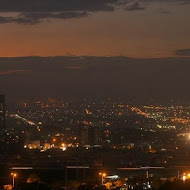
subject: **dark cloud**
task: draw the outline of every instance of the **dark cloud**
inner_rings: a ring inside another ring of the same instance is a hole
[[[141,6],[139,2],[135,2],[133,3],[128,5],[125,9],[125,10],[130,11],[144,10],[145,10],[145,7]]]
[[[93,13],[101,11],[113,11],[117,9],[117,8],[121,8],[128,11],[133,11],[144,10],[148,3],[159,2],[162,0],[0,0],[0,12],[3,14],[0,18],[0,24],[10,23],[29,24],[35,24],[52,19],[62,19],[81,18],[86,17]],[[164,2],[171,3],[189,4],[190,0],[167,0]],[[18,13],[17,16],[4,16],[3,13]]]
[[[70,0],[0,0],[1,5],[0,8],[0,12],[54,12],[73,11],[88,11],[92,12],[97,11],[106,11],[113,10],[114,8],[120,0]]]
[[[12,23],[25,24],[36,24],[40,22],[40,19],[33,18],[31,17],[32,18],[27,18],[23,16],[14,17],[10,17],[0,16],[0,24]]]
[[[189,4],[190,2],[190,0],[163,0],[165,1],[161,0],[136,0],[139,2],[150,3],[159,2],[172,3],[186,4]]]
[[[31,24],[36,24],[49,19],[64,19],[79,18],[86,17],[90,14],[99,11],[112,11],[118,6],[120,6],[120,0],[64,0],[45,0],[47,1],[41,0],[16,0],[18,1],[8,0],[4,1],[0,0],[1,5],[0,8],[0,12],[9,12],[7,13],[15,12],[13,13],[18,12],[17,16],[1,16],[0,18],[0,22],[1,24],[8,23]]]
[[[163,2],[162,0],[89,0],[38,0],[0,0],[0,12],[51,12],[80,11],[94,12],[99,11],[112,11],[119,6],[124,6],[128,4],[131,4],[146,3]],[[171,3],[175,3],[186,4],[190,3],[190,0],[165,0],[164,2]]]
[[[0,24],[10,23],[27,24],[36,24],[42,22],[42,21],[54,18],[59,19],[64,19],[79,18],[86,17],[90,14],[84,11],[80,12],[71,12],[67,11],[69,12],[54,13],[48,12],[42,12],[26,13],[22,13],[15,17],[5,17],[1,16],[0,19]]]
[[[190,56],[190,49],[180,49],[175,51],[175,55],[180,56]]]
[[[9,23],[11,23],[13,18],[12,17],[8,17],[0,16],[0,24]]]

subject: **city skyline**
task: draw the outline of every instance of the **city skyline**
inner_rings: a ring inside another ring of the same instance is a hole
[[[190,0],[0,0],[0,146],[0,190],[166,190],[185,190],[190,189],[190,90],[189,86],[190,76]]]

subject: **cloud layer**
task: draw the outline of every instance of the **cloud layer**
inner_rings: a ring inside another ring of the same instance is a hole
[[[7,17],[1,16],[0,19],[0,24],[10,23],[27,24],[37,24],[45,20],[56,18],[57,19],[64,19],[79,18],[86,17],[90,14],[87,12],[83,11],[73,12],[70,11],[66,12],[57,13],[45,12],[38,12],[32,13],[34,12],[26,13],[22,13],[15,17]]]
[[[10,23],[29,24],[36,24],[49,19],[62,19],[81,18],[86,17],[96,12],[103,11],[113,11],[119,8],[128,11],[134,11],[145,10],[147,5],[148,4],[156,2],[162,2],[164,1],[158,0],[89,0],[33,0],[0,0],[0,13],[19,13],[15,16],[3,16],[5,15],[0,16],[0,24]],[[169,3],[188,4],[190,3],[190,0],[166,0],[164,2]]]
[[[190,56],[190,49],[180,49],[175,51],[175,55],[180,56]]]
[[[189,85],[190,77],[189,73],[190,67],[190,58],[176,58],[144,59],[135,59],[124,57],[27,57],[23,58],[0,58],[0,93],[5,93],[8,97],[17,98],[15,97],[21,98],[27,96],[35,97],[42,96],[84,96],[106,96],[129,97],[148,97],[171,98],[175,96],[179,98],[186,96],[190,97],[190,90]]]

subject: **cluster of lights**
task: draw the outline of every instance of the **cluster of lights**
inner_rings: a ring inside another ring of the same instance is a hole
[[[132,107],[131,109],[132,111],[138,113],[136,114],[141,115],[146,117],[150,116],[148,114],[142,111],[138,108],[136,107]]]
[[[187,124],[190,122],[190,120],[189,119],[179,118],[172,118],[171,121],[176,123]]]
[[[188,179],[190,179],[190,173],[186,174],[187,173],[183,173],[182,180],[184,182]]]
[[[158,125],[156,126],[160,129],[176,129],[176,126],[168,125]]]
[[[15,119],[19,119],[23,121],[32,126],[33,126],[37,125],[33,122],[25,118],[20,116],[17,114],[14,114],[10,115],[10,117],[14,117]]]
[[[40,149],[41,152],[43,152],[49,149],[54,148],[59,148],[64,151],[66,151],[67,147],[73,147],[73,145],[71,144],[65,145],[67,144],[63,143],[59,146],[55,146],[55,144],[51,144],[47,143],[46,142],[44,146],[40,146],[40,142],[38,145],[34,143],[35,144],[31,144],[25,145],[24,146],[25,149],[29,148],[30,150],[33,149]],[[56,139],[53,139],[53,142],[55,143],[56,141]]]
[[[62,143],[60,147],[60,148],[62,151],[66,151],[67,147],[66,144]]]

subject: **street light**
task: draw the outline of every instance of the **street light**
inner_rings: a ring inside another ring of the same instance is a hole
[[[106,177],[106,173],[99,173],[99,174],[101,177],[101,183],[103,186],[104,177]]]
[[[15,177],[17,177],[17,174],[15,173],[11,173],[12,179],[12,183],[13,189],[15,186]]]
[[[186,173],[183,173],[182,179],[184,183],[185,183],[185,182],[187,178]]]

